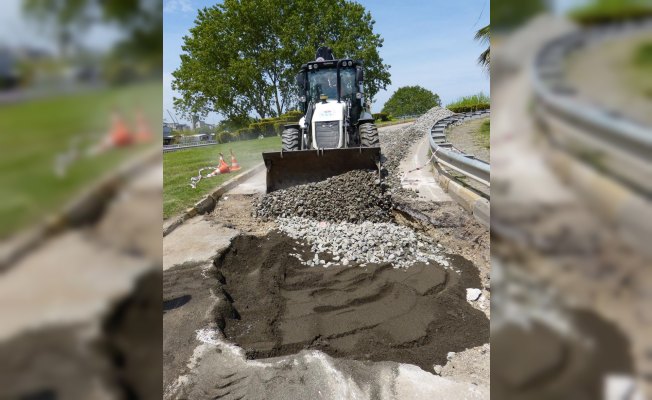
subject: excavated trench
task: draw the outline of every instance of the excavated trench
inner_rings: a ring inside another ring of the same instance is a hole
[[[489,322],[484,313],[471,307],[465,299],[466,288],[481,287],[478,271],[472,263],[459,256],[449,255],[449,261],[455,268],[445,269],[436,264],[417,263],[406,269],[396,269],[390,264],[355,266],[307,267],[290,253],[309,254],[309,249],[289,237],[275,231],[263,237],[241,236],[234,239],[230,248],[217,259],[211,272],[220,286],[212,292],[223,300],[213,313],[214,321],[228,339],[244,349],[248,358],[263,358],[293,354],[303,349],[318,349],[332,356],[373,361],[393,361],[414,364],[429,372],[435,364],[445,364],[447,352],[455,352],[487,343],[489,338]]]

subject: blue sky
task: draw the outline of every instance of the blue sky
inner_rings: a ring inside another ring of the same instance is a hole
[[[488,94],[490,87],[489,75],[478,66],[476,61],[479,54],[484,50],[483,45],[474,40],[475,31],[489,23],[490,11],[490,0],[437,0],[433,1],[413,0],[366,0],[361,2],[376,21],[374,31],[384,37],[384,44],[379,52],[385,63],[390,65],[392,85],[377,95],[371,111],[379,112],[385,102],[395,90],[402,86],[419,85],[439,94],[444,105],[460,96],[472,94],[482,91]],[[196,10],[216,3],[215,1],[199,0],[164,0],[164,58],[163,62],[164,116],[169,121],[168,110],[174,115],[173,102],[174,93],[171,88],[172,73],[180,64],[179,56],[184,36],[193,25]],[[219,115],[214,114],[207,117],[207,122],[214,123],[221,119]]]

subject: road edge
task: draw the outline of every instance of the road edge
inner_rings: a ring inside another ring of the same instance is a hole
[[[142,153],[116,169],[108,172],[89,188],[80,192],[59,211],[46,216],[44,221],[17,234],[14,239],[10,239],[4,248],[0,249],[0,271],[6,271],[25,255],[39,246],[52,237],[72,227],[84,225],[95,220],[112,198],[128,180],[158,158],[162,157],[162,151],[157,147]]]
[[[263,161],[251,168],[230,179],[213,189],[209,194],[179,215],[171,218],[163,223],[163,237],[168,235],[187,220],[197,215],[210,213],[215,207],[220,198],[227,192],[261,171],[266,167]]]

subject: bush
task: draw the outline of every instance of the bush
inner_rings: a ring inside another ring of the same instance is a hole
[[[372,114],[373,118],[377,121],[389,121],[390,119],[390,115],[387,113],[382,112],[380,113],[376,113]]]
[[[463,106],[465,105],[459,106],[451,106],[447,107],[449,110],[455,113],[460,113],[478,111],[483,110],[490,109],[490,104],[488,103],[482,103],[480,104],[473,105]]]
[[[644,19],[652,16],[652,5],[646,0],[597,0],[575,9],[570,12],[569,16],[577,22],[583,25],[590,25],[612,23],[622,22],[627,20]]]
[[[226,143],[235,141],[257,139],[261,134],[265,137],[276,136],[280,136],[286,124],[295,123],[303,116],[303,112],[296,110],[291,110],[279,117],[267,118],[249,123],[248,126],[240,128],[231,132],[227,131],[221,131],[216,134],[216,140],[220,143]]]
[[[479,93],[474,95],[462,97],[453,102],[448,104],[447,108],[453,112],[458,113],[477,111],[481,110],[490,109],[490,98],[483,93]]]

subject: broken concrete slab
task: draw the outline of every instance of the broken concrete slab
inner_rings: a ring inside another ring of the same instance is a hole
[[[207,220],[202,216],[196,216],[186,221],[171,233],[163,238],[163,270],[166,270],[176,265],[186,264],[186,263],[195,265],[211,261],[225,249],[229,246],[231,239],[239,233],[238,231]]]

